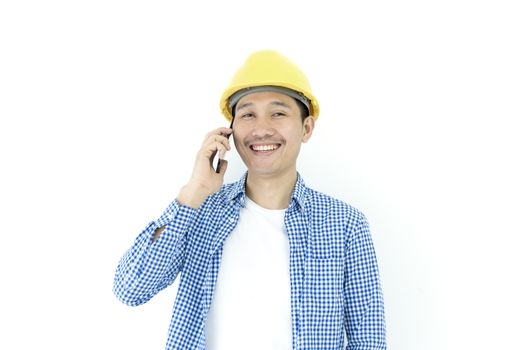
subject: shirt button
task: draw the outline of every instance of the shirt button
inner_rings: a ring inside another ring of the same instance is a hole
[[[234,223],[235,221],[236,220],[232,217],[230,217],[229,220],[230,223]]]

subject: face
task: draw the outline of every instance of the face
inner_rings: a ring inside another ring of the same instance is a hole
[[[239,154],[246,165],[250,174],[270,176],[296,172],[296,162],[302,142],[307,142],[311,135],[314,127],[314,119],[309,115],[303,123],[301,119],[299,107],[294,99],[286,95],[273,92],[256,92],[243,97],[237,102],[233,130],[233,134],[235,146]]]

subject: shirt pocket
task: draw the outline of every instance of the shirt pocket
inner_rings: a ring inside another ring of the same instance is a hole
[[[343,339],[343,258],[338,257],[318,258],[310,257],[306,264],[306,270],[303,293],[301,320],[300,322],[302,331],[306,337],[309,335],[321,335],[321,342],[314,348],[331,349],[340,349],[338,345]]]
[[[345,239],[344,230],[340,227],[331,226],[328,230],[318,227],[312,227],[308,243],[309,245],[308,250],[311,258],[317,260],[317,259],[340,258],[344,256]]]

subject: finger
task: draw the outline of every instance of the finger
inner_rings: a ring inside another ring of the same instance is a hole
[[[209,139],[211,136],[216,135],[228,135],[233,132],[231,128],[224,127],[220,127],[222,128],[218,128],[206,134],[206,135],[204,139],[205,140]]]
[[[203,146],[203,149],[216,149],[217,146],[215,145],[220,145],[225,149],[229,151],[231,149],[230,145],[225,142],[215,141],[211,140],[210,142]]]
[[[224,149],[223,149],[219,151],[219,159],[224,159],[225,154],[226,150]]]
[[[205,157],[210,158],[214,157],[214,155],[222,150],[224,153],[225,155],[225,151],[227,151],[226,147],[222,144],[218,142],[215,142],[211,143],[202,149],[205,156]]]
[[[225,137],[220,135],[211,135],[209,139],[205,141],[203,147],[207,147],[215,142],[221,143],[222,144],[229,150],[231,150],[231,148],[229,140]]]

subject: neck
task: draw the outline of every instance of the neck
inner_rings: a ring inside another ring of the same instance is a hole
[[[289,205],[294,188],[298,177],[296,169],[292,169],[291,171],[278,175],[267,176],[248,173],[246,184],[246,195],[257,204],[267,209],[286,209]]]

